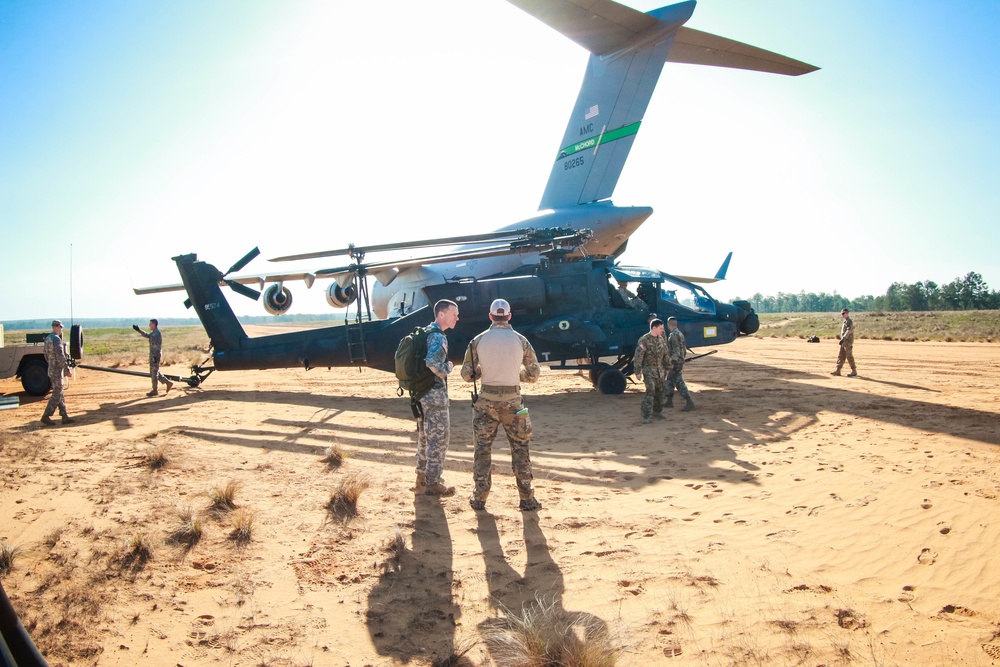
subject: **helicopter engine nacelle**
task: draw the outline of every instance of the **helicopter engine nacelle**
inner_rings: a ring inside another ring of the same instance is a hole
[[[326,299],[328,304],[333,308],[345,308],[357,299],[357,291],[353,282],[343,287],[333,281],[326,290]]]
[[[292,296],[289,289],[280,284],[276,283],[266,289],[262,296],[264,308],[269,314],[276,315],[281,315],[288,311],[292,304]]]

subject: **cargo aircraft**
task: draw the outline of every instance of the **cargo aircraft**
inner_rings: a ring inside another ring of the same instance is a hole
[[[610,0],[507,0],[591,52],[583,81],[557,152],[536,214],[491,233],[322,250],[273,258],[275,262],[315,260],[346,254],[352,263],[332,268],[228,277],[256,257],[256,249],[224,273],[189,254],[175,258],[184,284],[134,289],[137,295],[185,289],[213,341],[216,368],[273,368],[285,365],[323,366],[356,363],[385,368],[385,363],[372,363],[392,351],[379,350],[370,363],[364,327],[385,346],[408,331],[393,325],[390,337],[375,334],[390,327],[371,320],[407,317],[448,292],[447,285],[536,274],[555,257],[562,266],[575,260],[619,280],[650,283],[671,304],[670,292],[691,292],[691,304],[706,304],[712,315],[735,306],[719,304],[693,283],[714,279],[684,278],[646,269],[620,270],[614,262],[625,250],[629,237],[652,213],[651,207],[615,205],[610,201],[665,62],[707,65],[798,76],[818,69],[800,61],[684,26],[695,10],[695,0],[669,5],[644,13]],[[351,326],[249,339],[226,315],[224,332],[216,315],[231,310],[217,287],[224,285],[254,299],[262,296],[265,309],[274,315],[287,312],[293,301],[287,282],[301,281],[310,288],[317,279],[330,279],[325,298],[333,308],[345,308],[358,301],[355,334]],[[748,304],[741,304],[731,316],[732,331],[723,336],[694,337],[703,344],[725,343],[756,325]],[[446,252],[403,260],[365,261],[369,253],[420,249],[447,246]],[[596,363],[597,355],[584,341],[552,356],[563,361],[571,352]],[[677,312],[691,321],[702,321],[707,313],[696,306]],[[315,342],[325,335],[338,339],[345,347],[339,352]],[[725,277],[729,257],[715,279]],[[564,342],[573,338],[562,329]],[[246,286],[256,284],[264,293]]]

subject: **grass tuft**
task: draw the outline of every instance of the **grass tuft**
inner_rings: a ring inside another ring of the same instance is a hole
[[[235,500],[237,494],[241,486],[239,482],[231,480],[224,485],[219,485],[210,490],[209,495],[212,502],[212,509],[221,512],[227,512],[236,509],[237,506]]]
[[[203,528],[201,523],[201,519],[196,516],[191,508],[187,508],[178,512],[179,525],[171,534],[169,538],[171,542],[185,545],[189,548],[195,545],[201,538],[203,534]]]
[[[618,633],[610,632],[604,622],[591,615],[564,612],[556,599],[547,600],[537,596],[532,603],[523,606],[520,615],[508,610],[504,616],[487,624],[484,630],[484,638],[497,667],[512,667],[524,665],[562,665],[576,667],[614,667],[618,659],[629,647],[622,641]]]
[[[338,444],[334,443],[324,451],[324,455],[321,461],[331,468],[339,468],[348,456],[345,450]]]
[[[167,464],[168,460],[165,447],[162,445],[149,447],[145,453],[145,461],[148,467],[153,470],[157,470],[162,468]]]
[[[153,558],[153,546],[152,541],[148,534],[144,531],[137,531],[127,538],[121,551],[115,559],[122,569],[140,570],[147,562]]]
[[[344,476],[327,504],[328,511],[338,517],[345,518],[352,517],[357,514],[357,503],[362,493],[369,487],[371,482],[369,477],[363,473],[355,472]]]
[[[233,530],[229,536],[231,540],[240,543],[247,543],[252,539],[256,520],[256,512],[246,508],[241,508],[232,514]]]
[[[20,547],[8,544],[6,541],[0,544],[0,575],[5,575],[10,573],[14,566],[14,561],[23,551]]]
[[[448,656],[442,658],[438,658],[431,661],[431,667],[475,667],[475,664],[466,656],[477,644],[476,640],[471,638],[465,638],[454,641],[452,649]]]

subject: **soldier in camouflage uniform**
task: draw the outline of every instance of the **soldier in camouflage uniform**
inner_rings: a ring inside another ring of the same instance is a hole
[[[465,381],[483,380],[479,395],[475,403],[473,424],[475,440],[474,465],[474,490],[470,498],[471,508],[483,511],[491,489],[492,447],[499,425],[503,426],[511,448],[512,466],[520,499],[519,506],[522,511],[533,511],[543,507],[534,495],[529,448],[532,432],[531,422],[521,397],[520,386],[521,381],[535,382],[541,371],[534,351],[527,339],[510,327],[510,305],[504,299],[495,299],[491,305],[490,311],[491,327],[474,338],[467,348],[461,373]]]
[[[657,318],[650,321],[650,330],[637,341],[633,362],[635,377],[644,382],[646,391],[645,396],[641,404],[641,418],[643,424],[649,424],[651,414],[660,419],[664,418],[662,413],[664,389],[664,379],[669,362],[663,321]]]
[[[855,361],[853,355],[853,347],[854,333],[853,322],[849,316],[849,310],[845,308],[841,312],[843,320],[840,335],[840,346],[836,368],[837,369],[830,374],[839,376],[845,361],[849,364],[851,371],[847,377],[853,377],[857,376]]]
[[[416,455],[417,461],[416,472],[418,493],[422,488],[425,495],[440,496],[454,495],[455,489],[446,485],[442,479],[444,461],[450,438],[450,418],[447,379],[454,366],[448,359],[448,342],[444,332],[454,327],[460,317],[457,304],[448,300],[441,300],[434,305],[435,321],[425,328],[428,333],[425,363],[436,377],[433,387],[419,400],[422,416],[417,419],[418,442]]]
[[[149,357],[150,375],[152,383],[152,390],[146,394],[151,397],[158,395],[158,381],[162,381],[165,385],[168,394],[174,384],[160,373],[159,368],[162,356],[162,335],[158,328],[158,320],[152,318],[149,322],[150,332],[146,333],[137,325],[133,325],[133,329],[149,340]]]
[[[686,402],[682,411],[690,411],[696,409],[682,375],[687,350],[684,334],[679,330],[676,317],[671,316],[666,320],[669,331],[667,346],[670,366],[667,376],[665,389],[666,393],[666,407],[673,408],[673,397],[675,386]]]
[[[48,373],[51,385],[51,394],[40,421],[48,426],[56,423],[50,418],[58,408],[63,424],[70,424],[74,422],[68,415],[63,392],[63,377],[72,375],[66,355],[61,336],[63,327],[62,322],[55,319],[52,323],[52,333],[44,339],[44,354],[48,367]]]

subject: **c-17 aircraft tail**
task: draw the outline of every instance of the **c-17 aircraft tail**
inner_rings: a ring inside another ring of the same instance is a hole
[[[567,208],[607,199],[612,196],[665,62],[669,61],[744,69],[789,75],[797,75],[815,71],[816,67],[755,47],[682,26],[693,14],[696,4],[694,0],[666,6],[645,13],[608,0],[507,0],[589,50],[591,54],[580,90],[539,206],[539,210]]]

